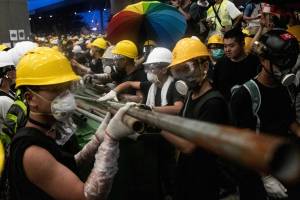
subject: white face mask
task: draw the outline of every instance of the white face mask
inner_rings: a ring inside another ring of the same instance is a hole
[[[57,145],[64,145],[70,138],[75,132],[77,127],[76,126],[73,122],[72,118],[72,114],[73,114],[76,108],[76,104],[74,96],[68,89],[67,91],[57,96],[51,103],[51,111],[53,116],[58,122],[54,124],[54,128],[57,134],[56,141]]]
[[[159,81],[157,75],[151,72],[148,72],[147,75],[148,82],[149,81],[153,83],[158,83]]]
[[[71,116],[74,112],[76,108],[76,104],[74,96],[69,90],[66,91],[56,97],[51,103],[51,111],[54,118],[58,121],[64,122],[65,121],[69,118],[71,117]]]

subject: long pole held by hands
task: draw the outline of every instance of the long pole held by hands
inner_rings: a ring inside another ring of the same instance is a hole
[[[298,147],[290,143],[285,139],[262,134],[256,134],[252,130],[241,129],[188,119],[176,116],[169,115],[132,107],[127,112],[128,115],[148,124],[169,132],[186,139],[205,149],[223,157],[253,169],[257,171],[271,174],[286,183],[291,183],[299,180],[300,174],[300,151]],[[110,102],[100,102],[94,99],[77,95],[76,98],[95,103],[100,106],[106,105],[105,106],[113,108],[117,110],[125,104]]]

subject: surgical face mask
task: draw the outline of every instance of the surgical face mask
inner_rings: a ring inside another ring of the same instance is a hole
[[[147,75],[148,82],[149,81],[153,83],[158,83],[159,82],[158,77],[157,75],[151,72],[148,72]]]
[[[222,58],[224,55],[224,50],[222,49],[213,49],[211,50],[212,52],[212,57],[214,60],[218,60]]]

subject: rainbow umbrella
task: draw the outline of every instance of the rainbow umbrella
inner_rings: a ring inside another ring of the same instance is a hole
[[[126,39],[134,41],[138,45],[147,40],[154,40],[158,45],[166,47],[171,47],[184,35],[186,28],[186,21],[183,15],[178,12],[177,9],[167,4],[156,1],[141,1],[141,2],[134,4],[128,6],[117,14],[115,14],[108,25],[107,32],[107,38],[110,42],[114,44],[122,40]]]

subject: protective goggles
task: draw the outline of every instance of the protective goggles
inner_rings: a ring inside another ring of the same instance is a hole
[[[172,76],[176,79],[183,80],[191,76],[193,76],[196,68],[196,63],[193,61],[189,61],[175,67],[175,68],[171,70]]]
[[[149,72],[155,73],[160,71],[166,67],[167,66],[161,63],[150,63],[152,64],[148,64],[144,65],[144,69],[146,73]]]

